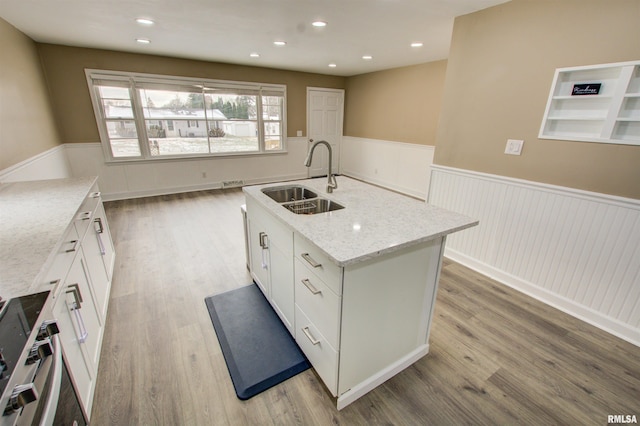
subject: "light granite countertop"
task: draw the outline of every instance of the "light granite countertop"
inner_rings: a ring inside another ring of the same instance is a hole
[[[245,195],[253,198],[296,232],[324,251],[333,262],[342,267],[383,255],[477,225],[478,221],[466,216],[428,204],[422,201],[343,176],[337,176],[338,187],[331,195],[326,192],[327,177],[244,187]],[[343,205],[344,209],[313,215],[300,215],[293,213],[262,193],[261,189],[281,185],[302,185],[316,192],[319,197],[326,198]]]
[[[96,181],[96,177],[58,179],[0,184],[0,295],[5,299],[32,293],[37,290],[38,284],[35,279],[48,267],[65,232],[73,224],[73,220],[82,203]]]

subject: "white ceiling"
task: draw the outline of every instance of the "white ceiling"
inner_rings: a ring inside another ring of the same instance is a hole
[[[454,17],[503,3],[509,0],[169,0],[0,0],[0,17],[37,42],[144,53],[203,60],[347,76],[444,59],[448,56]],[[139,17],[152,18],[156,24],[146,27],[135,21]],[[315,20],[327,21],[327,27],[317,29],[310,24]],[[152,42],[147,45],[137,43],[135,38],[147,38]],[[410,48],[412,41],[425,43],[421,48]],[[273,46],[275,40],[287,41],[284,47]],[[249,57],[252,52],[260,53],[259,59]],[[363,54],[374,56],[368,61],[362,59]],[[336,68],[329,68],[329,63],[336,63]]]

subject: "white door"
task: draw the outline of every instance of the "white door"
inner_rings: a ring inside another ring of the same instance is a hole
[[[308,151],[315,141],[325,140],[331,144],[333,153],[332,168],[334,173],[339,173],[340,150],[343,131],[344,97],[344,90],[338,89],[312,88],[307,87],[307,121]],[[312,165],[308,170],[308,177],[314,177],[327,175],[328,163],[328,151],[325,146],[319,146],[314,151]]]

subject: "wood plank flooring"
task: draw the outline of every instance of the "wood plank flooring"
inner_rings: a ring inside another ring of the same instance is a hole
[[[390,425],[494,425],[531,424],[605,425],[609,414],[634,414],[640,419],[640,349],[453,262],[446,260],[441,276],[428,355],[392,379],[341,411],[336,411],[335,402],[311,369],[249,400],[237,400],[203,297],[249,284],[251,280],[245,266],[245,251],[240,206],[245,200],[240,189],[207,191],[105,203],[117,256],[92,416],[93,425]]]

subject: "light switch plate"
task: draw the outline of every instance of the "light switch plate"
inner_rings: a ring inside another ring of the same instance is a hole
[[[521,155],[522,148],[524,141],[522,140],[518,140],[508,139],[507,142],[505,150],[505,154],[514,155]]]

